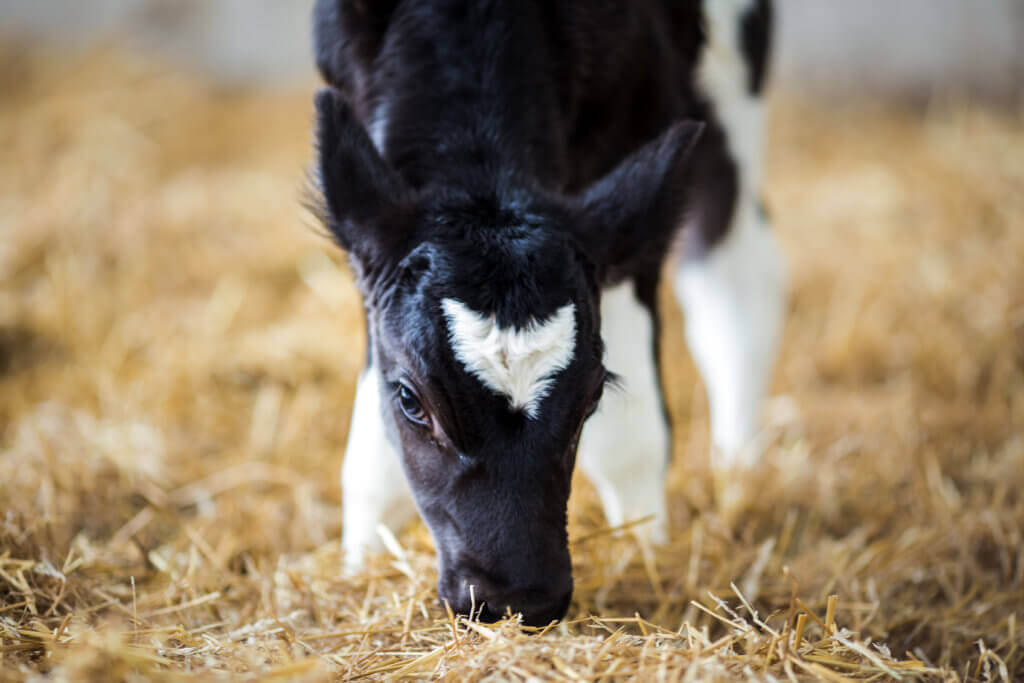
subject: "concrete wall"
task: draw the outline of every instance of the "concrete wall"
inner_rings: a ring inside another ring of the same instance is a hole
[[[79,46],[101,41],[114,41],[157,54],[229,81],[283,83],[296,79],[313,78],[309,41],[312,0],[0,0],[0,33],[56,45]]]
[[[780,12],[776,76],[783,85],[842,94],[876,90],[921,92],[951,87],[1003,94],[1022,92],[1024,81],[1024,0],[776,0]],[[113,39],[169,57],[227,80],[281,83],[313,77],[308,41],[311,0],[0,0],[0,32],[58,44],[79,44]]]
[[[859,91],[865,89],[929,91],[951,87],[1002,95],[1024,95],[1024,0],[776,0],[780,9],[778,67],[779,79],[789,85],[809,84],[815,88],[833,92]]]

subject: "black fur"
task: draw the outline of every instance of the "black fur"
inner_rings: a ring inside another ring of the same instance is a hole
[[[709,194],[694,207],[712,220],[695,241],[705,249],[724,233],[735,193],[735,170],[709,106],[691,84],[704,39],[699,0],[432,0],[319,0],[314,13],[316,63],[330,86],[317,95],[319,171],[329,227],[355,263],[366,302],[371,362],[386,384],[383,410],[418,505],[436,540],[440,563],[439,593],[459,612],[469,611],[471,583],[485,618],[498,618],[508,608],[523,612],[526,623],[543,624],[564,614],[573,588],[566,533],[566,509],[580,428],[596,406],[608,375],[602,364],[599,301],[601,287],[629,278],[654,317],[658,277],[693,186]],[[441,300],[450,297],[510,328],[545,319],[569,302],[576,306],[576,345],[571,364],[559,373],[537,419],[531,419],[466,372],[451,350]],[[430,419],[426,426],[404,418],[397,396],[402,386],[415,393]],[[373,145],[364,126],[383,129],[381,151]]]
[[[754,4],[745,14],[741,21],[740,28],[740,43],[748,68],[748,87],[751,94],[760,94],[764,87],[771,48],[772,27],[774,18],[771,3],[767,0],[755,0]]]

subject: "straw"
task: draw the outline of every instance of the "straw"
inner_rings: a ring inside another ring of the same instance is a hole
[[[764,465],[748,474],[711,471],[707,407],[669,290],[664,293],[663,379],[674,424],[674,456],[667,474],[671,541],[651,549],[606,524],[594,489],[580,475],[574,483],[569,529],[576,589],[567,619],[544,629],[523,629],[515,616],[493,625],[468,620],[437,604],[435,551],[423,524],[382,531],[388,548],[351,576],[342,572],[339,472],[356,378],[365,356],[361,304],[345,261],[301,212],[304,170],[310,164],[311,82],[286,93],[226,90],[129,55],[106,52],[49,56],[0,42],[0,518],[0,679],[96,680],[445,678],[449,680],[889,680],[1019,679],[1024,673],[1024,195],[1024,116],[939,96],[927,109],[867,103],[813,104],[777,94],[769,130],[766,203],[789,263],[790,315],[763,428]],[[729,490],[728,510],[715,504],[715,484]]]

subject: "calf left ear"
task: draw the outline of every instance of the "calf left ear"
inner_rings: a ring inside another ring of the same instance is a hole
[[[637,150],[606,175],[572,200],[576,235],[598,267],[605,272],[627,269],[644,255],[664,248],[678,224],[685,203],[688,159],[704,128],[703,122],[683,121],[674,124],[658,137]]]
[[[315,100],[317,120],[317,140],[319,155],[319,178],[326,211],[325,221],[339,244],[354,257],[365,271],[374,270],[396,256],[409,233],[406,217],[413,200],[411,191],[396,170],[381,157],[366,131],[340,92],[332,88],[324,88],[317,93]]]

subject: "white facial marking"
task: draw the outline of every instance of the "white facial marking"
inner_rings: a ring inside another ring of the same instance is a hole
[[[575,345],[575,306],[571,303],[560,308],[547,320],[532,323],[521,329],[499,327],[493,316],[484,316],[470,309],[457,300],[448,298],[441,302],[447,320],[451,345],[459,361],[486,386],[494,391],[507,396],[513,409],[522,410],[531,418],[535,418],[540,404],[549,391],[554,375],[569,365],[573,357]]]

